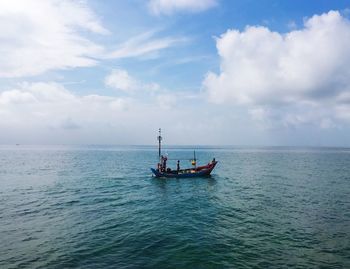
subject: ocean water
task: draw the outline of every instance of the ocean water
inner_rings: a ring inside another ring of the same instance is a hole
[[[155,166],[157,159],[157,147],[77,146],[20,146],[0,146],[0,268],[332,268],[350,268],[350,149],[332,148],[228,148],[200,147],[196,151],[199,162],[206,163],[214,157],[220,162],[210,178],[184,179],[158,179],[152,177],[149,168]],[[172,159],[192,157],[192,147],[173,147],[166,150]],[[189,163],[182,161],[182,167]]]

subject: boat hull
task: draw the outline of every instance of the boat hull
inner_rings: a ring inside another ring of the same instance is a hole
[[[217,163],[217,161],[216,161],[204,166],[202,166],[195,169],[185,169],[177,171],[166,172],[162,172],[157,169],[151,168],[151,170],[155,177],[172,178],[186,178],[203,177],[210,176],[210,175],[212,171],[215,167]]]

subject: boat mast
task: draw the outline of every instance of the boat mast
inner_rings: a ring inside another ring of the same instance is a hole
[[[196,169],[196,163],[197,159],[196,161],[196,156],[195,149],[193,153],[194,154],[193,157],[192,164]]]
[[[161,128],[159,128],[159,136],[157,137],[159,144],[158,152],[159,154],[159,159],[160,161],[161,153],[161,143],[162,139],[161,132]]]

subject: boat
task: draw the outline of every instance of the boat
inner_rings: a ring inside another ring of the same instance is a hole
[[[191,160],[192,167],[184,169],[180,169],[180,160],[177,160],[177,168],[173,170],[166,165],[168,160],[167,156],[163,156],[161,153],[161,144],[162,138],[161,133],[161,129],[159,129],[159,134],[157,138],[158,142],[158,153],[159,161],[156,168],[150,168],[154,176],[159,178],[163,177],[164,178],[184,178],[205,177],[209,176],[215,167],[218,162],[213,157],[212,161],[205,165],[197,166],[197,161],[195,152],[194,150],[194,155],[192,159],[181,159],[184,160]]]

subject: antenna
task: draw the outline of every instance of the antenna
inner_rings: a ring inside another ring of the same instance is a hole
[[[162,139],[161,132],[161,128],[159,128],[159,137],[158,135],[157,139],[159,143],[159,150],[158,148],[159,156],[159,160],[161,156],[161,143]]]

